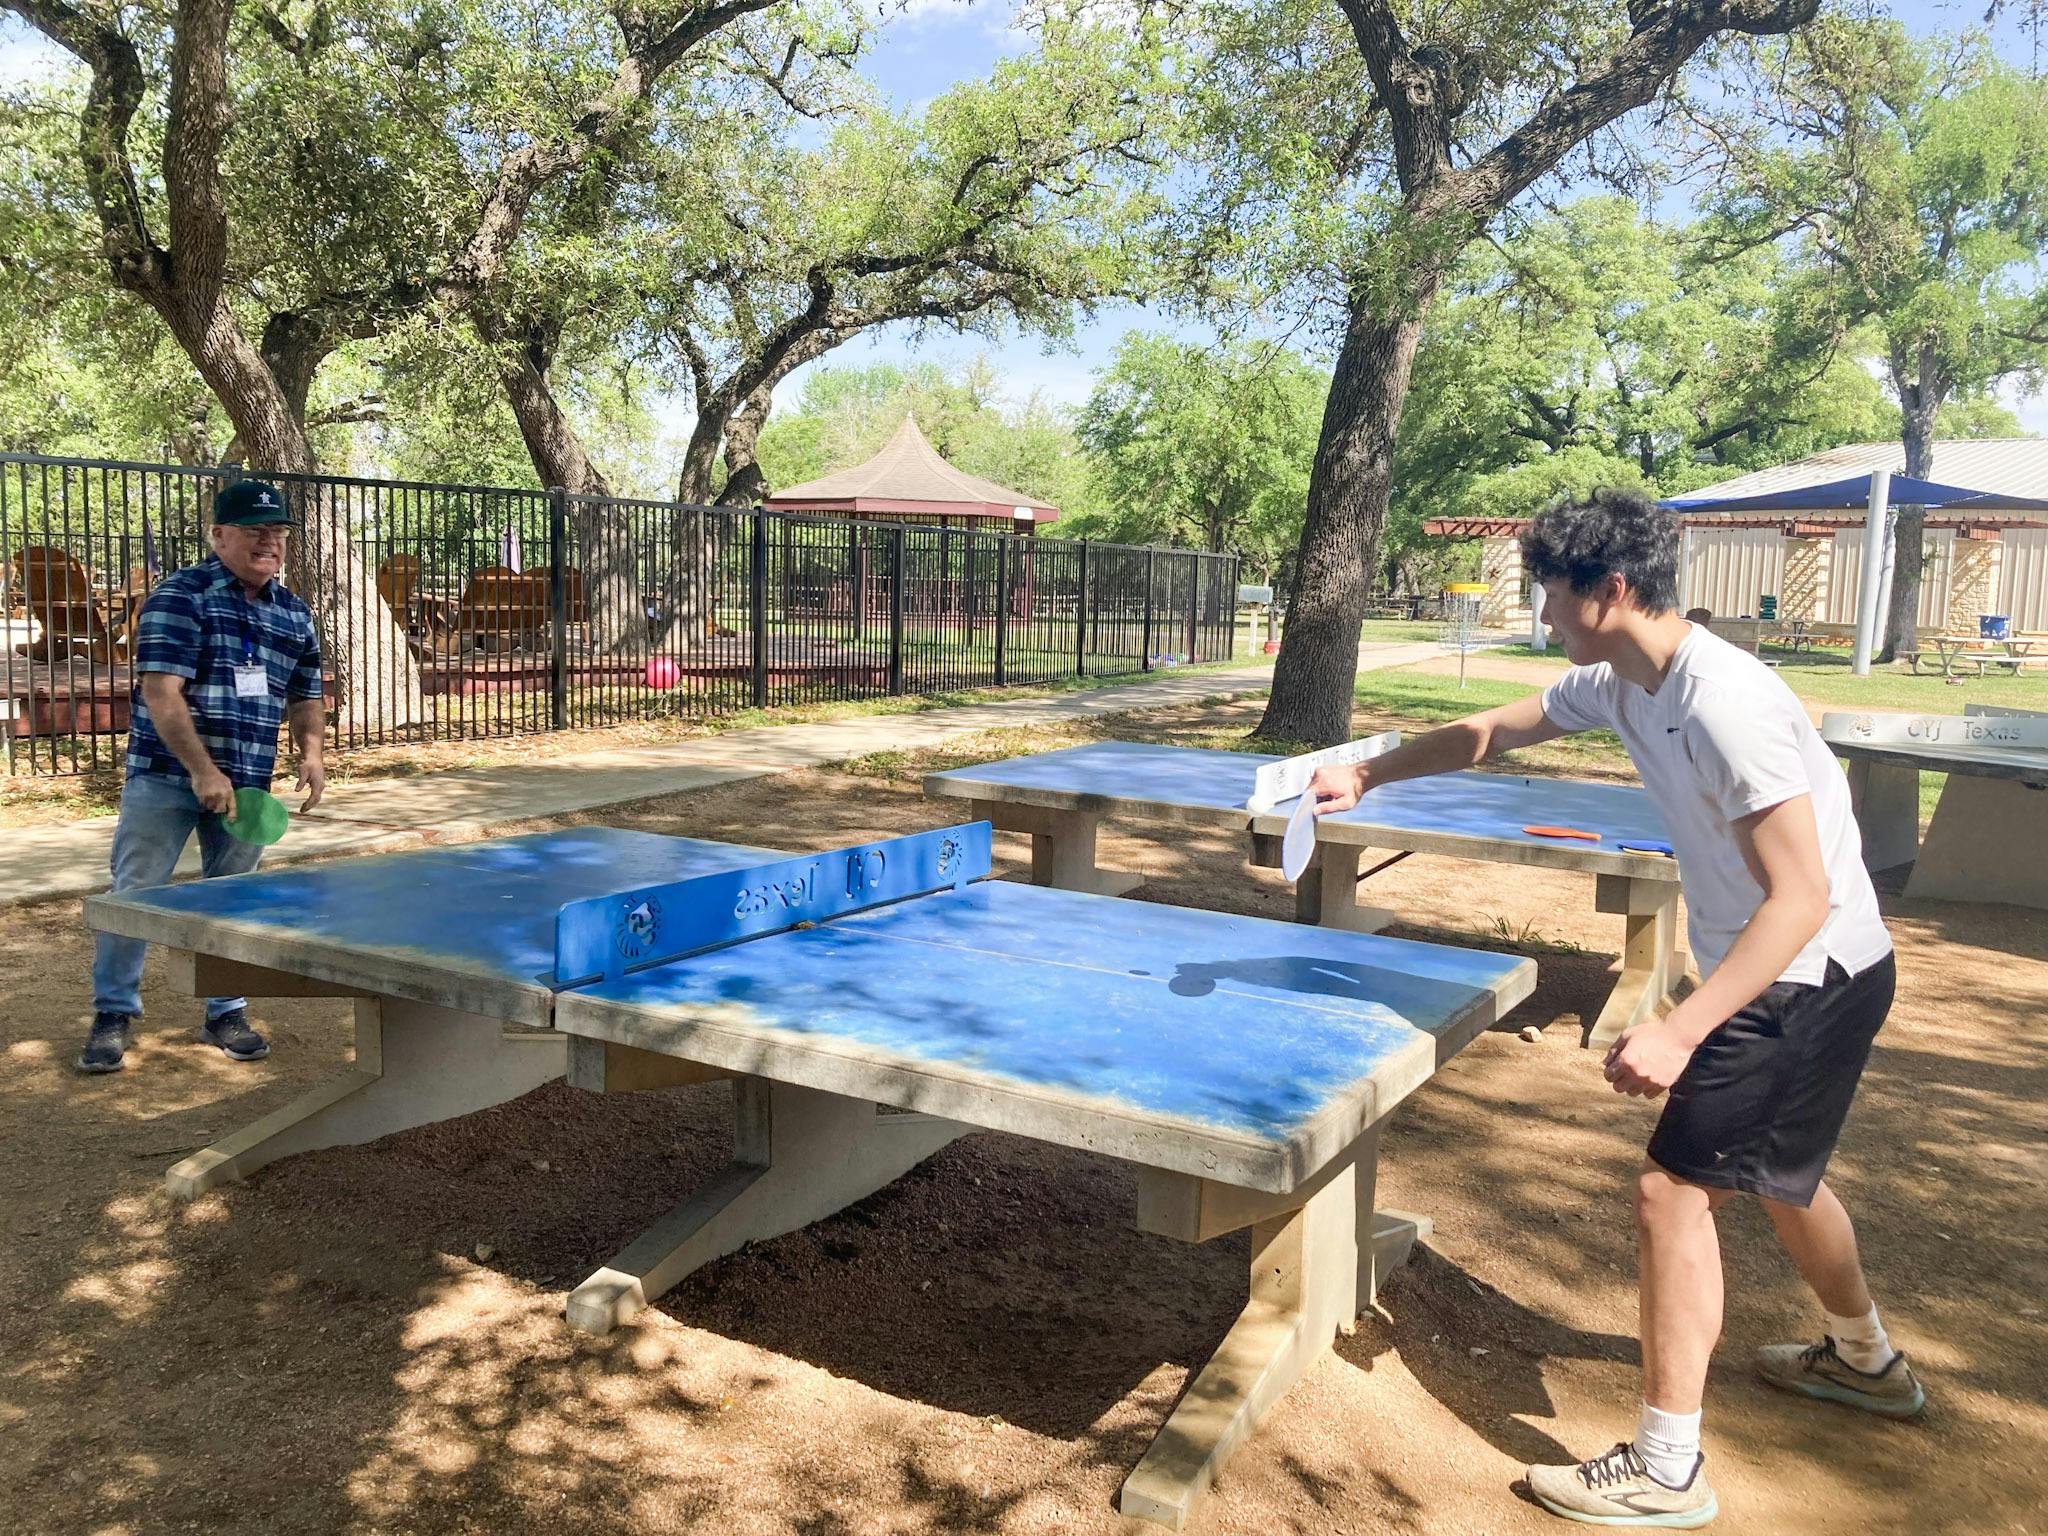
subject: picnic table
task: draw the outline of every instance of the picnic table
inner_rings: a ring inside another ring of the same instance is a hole
[[[1132,1167],[1139,1229],[1192,1243],[1250,1228],[1249,1298],[1241,1316],[1191,1383],[1118,1496],[1124,1514],[1178,1527],[1266,1412],[1330,1345],[1429,1226],[1425,1217],[1374,1209],[1379,1134],[1393,1108],[1534,987],[1527,959],[988,881],[990,828],[981,823],[793,859],[761,849],[592,827],[93,897],[89,924],[170,947],[176,974],[195,992],[356,998],[356,1064],[350,1072],[171,1168],[171,1190],[189,1196],[294,1152],[350,1144],[501,1103],[556,1077],[601,1093],[730,1079],[735,1123],[734,1159],[575,1289],[565,1308],[575,1327],[607,1333],[708,1261],[844,1210],[968,1131],[998,1129]]]
[[[1796,655],[1803,649],[1811,654],[1819,637],[1813,630],[1811,622],[1804,618],[1788,618],[1782,621],[1784,627],[1772,637],[1774,642],[1781,644]]]
[[[1971,664],[1980,677],[1988,665],[2005,667],[2017,675],[2037,648],[2048,643],[2048,635],[2016,634],[2001,640],[1987,640],[1976,634],[1958,633],[1935,633],[1921,637],[1937,652],[1944,677],[1953,677],[1958,666]],[[1919,674],[1924,651],[1916,650],[1905,653],[1915,675]]]

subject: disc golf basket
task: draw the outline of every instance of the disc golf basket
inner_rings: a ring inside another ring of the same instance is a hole
[[[1480,615],[1482,599],[1489,590],[1489,584],[1482,582],[1449,583],[1443,590],[1444,623],[1438,641],[1445,650],[1455,650],[1459,657],[1459,688],[1465,688],[1466,658],[1469,652],[1487,643],[1480,634]]]

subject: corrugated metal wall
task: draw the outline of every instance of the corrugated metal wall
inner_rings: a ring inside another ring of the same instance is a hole
[[[1684,535],[1680,580],[1681,608],[1703,607],[1720,617],[1755,616],[1761,594],[1781,594],[1785,564],[1784,541],[1776,529],[1733,529],[1709,530],[1688,527]]]
[[[1823,622],[1855,625],[1862,564],[1863,529],[1846,527],[1830,540],[1828,593]],[[1954,537],[1953,529],[1936,529],[1925,533],[1926,565],[1923,569],[1916,628],[1935,631],[1946,630]]]
[[[2006,528],[2001,535],[2001,567],[1998,592],[1999,612],[2010,616],[2013,628],[2026,632],[2048,632],[2048,527],[2038,528]]]

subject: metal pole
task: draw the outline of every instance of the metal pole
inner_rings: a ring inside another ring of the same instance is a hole
[[[892,696],[903,693],[904,613],[904,595],[906,552],[906,529],[900,524],[890,529],[889,620],[890,624],[889,689]]]
[[[551,630],[550,707],[552,729],[563,730],[567,725],[566,696],[567,625],[566,558],[567,525],[565,488],[555,487],[549,493],[549,579]]]
[[[757,509],[753,515],[750,593],[751,625],[751,694],[754,708],[764,708],[767,703],[768,634],[767,623],[767,521],[769,514]]]
[[[1530,609],[1531,617],[1530,648],[1532,652],[1541,653],[1547,651],[1547,633],[1543,620],[1545,601],[1545,592],[1540,582],[1532,581],[1530,585]]]
[[[1089,541],[1083,540],[1080,545],[1077,584],[1075,656],[1076,677],[1085,675],[1085,657],[1087,638],[1087,615],[1089,595]]]
[[[1854,675],[1869,675],[1871,660],[1878,646],[1878,605],[1882,595],[1884,564],[1890,543],[1889,490],[1889,470],[1879,469],[1871,473],[1862,556],[1856,637],[1852,665]]]
[[[1152,660],[1154,641],[1154,611],[1153,602],[1156,550],[1148,545],[1145,551],[1145,593],[1143,615],[1143,670],[1149,672],[1152,668]]]
[[[1011,582],[1011,563],[1008,552],[1014,535],[997,535],[996,545],[997,563],[997,592],[998,600],[995,617],[995,682],[998,687],[1006,685],[1007,640]]]

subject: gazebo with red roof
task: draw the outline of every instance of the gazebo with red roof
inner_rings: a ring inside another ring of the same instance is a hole
[[[1058,509],[1040,500],[953,467],[942,458],[923,435],[912,416],[907,415],[898,430],[876,455],[861,465],[778,491],[764,499],[763,506],[770,510],[819,512],[892,521],[935,519],[939,525],[994,531],[989,524],[1027,533],[1058,518]]]

